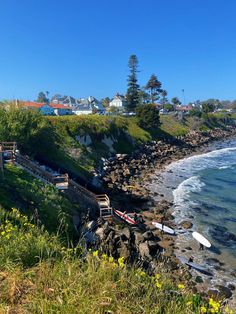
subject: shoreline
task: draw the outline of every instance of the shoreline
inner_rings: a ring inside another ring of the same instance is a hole
[[[236,293],[233,287],[236,287],[236,274],[232,264],[229,270],[225,265],[227,264],[223,257],[219,256],[210,250],[199,251],[199,244],[190,236],[191,232],[197,230],[197,226],[194,220],[193,212],[186,213],[188,212],[183,213],[180,217],[178,215],[180,210],[176,211],[175,209],[169,208],[171,215],[173,215],[173,220],[166,221],[167,225],[176,229],[179,233],[175,241],[175,247],[173,254],[177,256],[183,256],[188,259],[190,256],[194,256],[194,262],[204,266],[209,270],[213,272],[213,276],[209,278],[209,276],[203,275],[195,270],[191,269],[190,272],[197,282],[196,288],[200,291],[204,291],[209,290],[214,291],[217,286],[226,296],[230,294],[229,289],[232,293],[232,296],[229,301],[230,306],[236,307]],[[178,176],[174,170],[175,163],[179,161],[183,161],[183,167],[184,165],[184,160],[195,156],[199,156],[225,148],[236,139],[236,135],[234,135],[226,140],[218,140],[203,147],[199,150],[189,155],[177,160],[174,160],[170,163],[165,164],[162,168],[157,170],[152,176],[151,179],[152,183],[148,183],[148,188],[151,192],[152,196],[157,203],[164,200],[170,203],[174,201],[173,191],[177,189],[179,185],[189,178],[182,178],[174,182],[174,185],[168,186],[167,184],[172,183],[170,175]],[[164,195],[163,197],[159,195],[153,195],[160,188]],[[173,169],[171,170],[167,168],[173,164]],[[165,192],[169,190],[169,195]],[[184,234],[180,234],[182,230]],[[211,265],[207,262],[210,261]]]
[[[103,177],[109,196],[111,195],[112,204],[115,208],[123,210],[130,209],[136,210],[138,213],[142,213],[147,229],[153,233],[158,240],[157,245],[163,249],[162,257],[170,259],[171,269],[175,278],[181,278],[183,271],[188,271],[187,267],[180,264],[176,257],[175,251],[176,247],[176,241],[175,237],[162,233],[151,224],[152,220],[160,221],[164,216],[165,222],[169,227],[176,228],[172,208],[173,204],[170,200],[166,200],[161,193],[151,193],[148,187],[155,176],[163,172],[167,166],[176,161],[192,156],[202,154],[209,151],[209,147],[215,143],[231,139],[236,136],[236,127],[230,127],[226,130],[215,130],[208,132],[191,132],[185,138],[183,144],[173,143],[167,143],[163,141],[153,142],[149,145],[143,145],[138,152],[136,152],[130,156],[120,154],[114,158],[114,157],[104,163],[106,170]],[[190,288],[195,292],[199,291],[199,286],[195,279],[188,283]],[[218,290],[208,289],[208,293],[217,294]],[[229,290],[225,291],[220,291],[220,295],[224,297],[227,291],[229,296]],[[158,202],[154,198],[158,196],[159,198]],[[126,186],[132,186],[131,190]],[[204,287],[204,293],[206,293],[206,287]],[[200,278],[199,274],[195,276]]]

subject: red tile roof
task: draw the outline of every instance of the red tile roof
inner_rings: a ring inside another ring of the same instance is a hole
[[[43,103],[29,102],[23,102],[22,105],[26,107],[31,107],[40,108],[44,105],[46,104]]]
[[[68,106],[65,106],[61,104],[58,104],[50,103],[50,106],[54,109],[70,109],[71,111],[72,108]]]
[[[21,104],[25,107],[40,108],[47,104],[46,103],[42,103],[32,102],[28,101],[30,102],[24,102]],[[54,109],[70,109],[70,110],[72,109],[68,106],[66,106],[59,104],[50,103],[49,106],[53,108]]]

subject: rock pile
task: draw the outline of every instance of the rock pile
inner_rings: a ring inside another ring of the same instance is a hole
[[[138,149],[129,155],[123,154],[116,154],[115,156],[108,159],[103,158],[100,174],[105,186],[110,192],[115,193],[118,191],[122,191],[126,193],[131,193],[138,196],[148,197],[148,193],[145,189],[144,182],[148,177],[153,169],[161,168],[164,164],[169,163],[174,160],[179,159],[191,153],[200,146],[203,146],[217,139],[227,138],[235,133],[235,127],[230,126],[223,130],[219,128],[204,132],[196,131],[190,131],[187,135],[176,138],[171,138],[165,141],[153,141],[145,144],[141,144]],[[138,186],[135,186],[135,191],[131,189],[138,181]]]

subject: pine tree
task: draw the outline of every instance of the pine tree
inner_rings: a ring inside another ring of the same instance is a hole
[[[153,103],[160,98],[160,94],[162,91],[161,87],[162,85],[160,81],[158,80],[156,75],[154,74],[152,74],[146,86],[146,89],[150,91],[150,96],[152,104]]]
[[[39,92],[38,97],[36,101],[40,103],[48,103],[49,101],[49,100],[46,95],[45,93],[41,92]],[[48,94],[50,92],[46,92],[48,96]]]
[[[161,98],[160,102],[163,106],[164,105],[168,102],[168,98],[166,97],[167,95],[167,91],[166,90],[162,90],[160,94],[161,94]]]
[[[130,69],[130,74],[128,77],[128,87],[126,96],[127,100],[127,104],[126,109],[130,112],[135,111],[135,110],[139,103],[139,85],[137,82],[137,74],[138,60],[136,55],[131,55],[129,59],[129,61],[128,65]]]

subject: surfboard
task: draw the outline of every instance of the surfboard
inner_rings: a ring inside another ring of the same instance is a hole
[[[199,233],[194,231],[192,234],[193,237],[200,243],[208,248],[212,247],[211,246],[211,243],[202,235]]]
[[[206,269],[206,268],[193,262],[189,262],[187,258],[181,256],[177,256],[177,257],[181,262],[182,263],[187,265],[195,269],[200,271],[204,271],[205,273]]]
[[[130,224],[135,225],[138,223],[128,215],[130,214],[124,213],[118,210],[114,210],[114,211],[116,214],[117,215],[124,220]]]
[[[165,232],[171,234],[175,234],[175,231],[169,227],[166,226],[160,223],[156,222],[153,221],[152,224],[157,228],[164,231]]]

